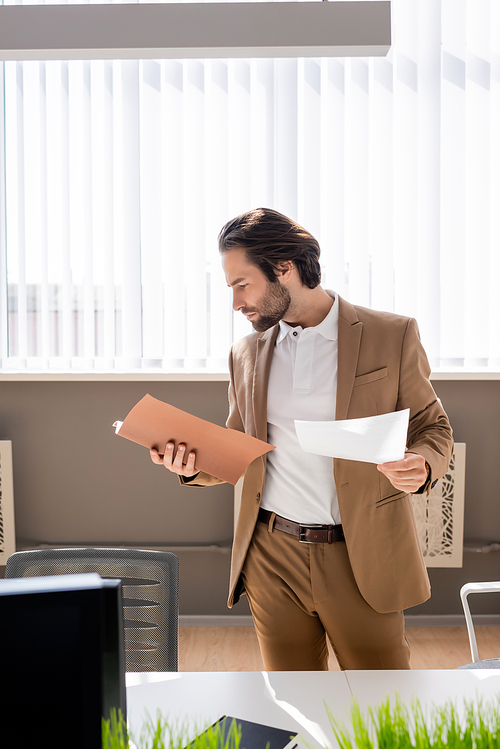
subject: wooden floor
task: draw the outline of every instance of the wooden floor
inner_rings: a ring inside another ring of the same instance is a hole
[[[179,633],[179,671],[259,671],[264,669],[256,636],[253,627],[181,627]],[[412,669],[452,669],[470,662],[471,658],[466,627],[408,627],[406,633],[411,647]],[[500,627],[481,627],[476,627],[479,655],[482,659],[500,657]],[[338,670],[338,666],[333,655],[330,659],[330,670]]]

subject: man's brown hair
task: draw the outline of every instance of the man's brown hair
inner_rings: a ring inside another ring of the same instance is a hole
[[[320,248],[318,241],[306,230],[293,220],[274,210],[266,208],[257,208],[241,215],[226,223],[219,235],[219,249],[221,253],[234,249],[243,249],[249,262],[259,268],[270,282],[276,282],[285,262],[292,261],[299,272],[302,284],[312,289],[319,285],[321,278],[321,271],[319,262]]]

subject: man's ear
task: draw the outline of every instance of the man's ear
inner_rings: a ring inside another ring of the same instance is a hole
[[[295,267],[293,261],[284,261],[280,263],[277,269],[276,274],[280,281],[288,281],[293,273]]]

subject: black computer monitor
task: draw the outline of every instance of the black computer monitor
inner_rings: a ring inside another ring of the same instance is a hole
[[[104,580],[93,573],[87,574],[0,580],[0,709],[2,733],[12,737],[10,745],[20,747],[50,747],[54,749],[100,749],[102,717],[108,718],[112,707],[126,713],[125,679],[121,585],[120,580]]]

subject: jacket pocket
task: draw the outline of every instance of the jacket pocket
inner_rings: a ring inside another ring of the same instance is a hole
[[[378,499],[375,506],[380,507],[386,504],[408,496],[407,492],[402,491],[398,491],[397,493],[390,495],[379,500]]]
[[[388,376],[388,370],[386,366],[382,368],[372,372],[361,375],[355,377],[353,387],[356,387],[370,383],[384,378]]]

